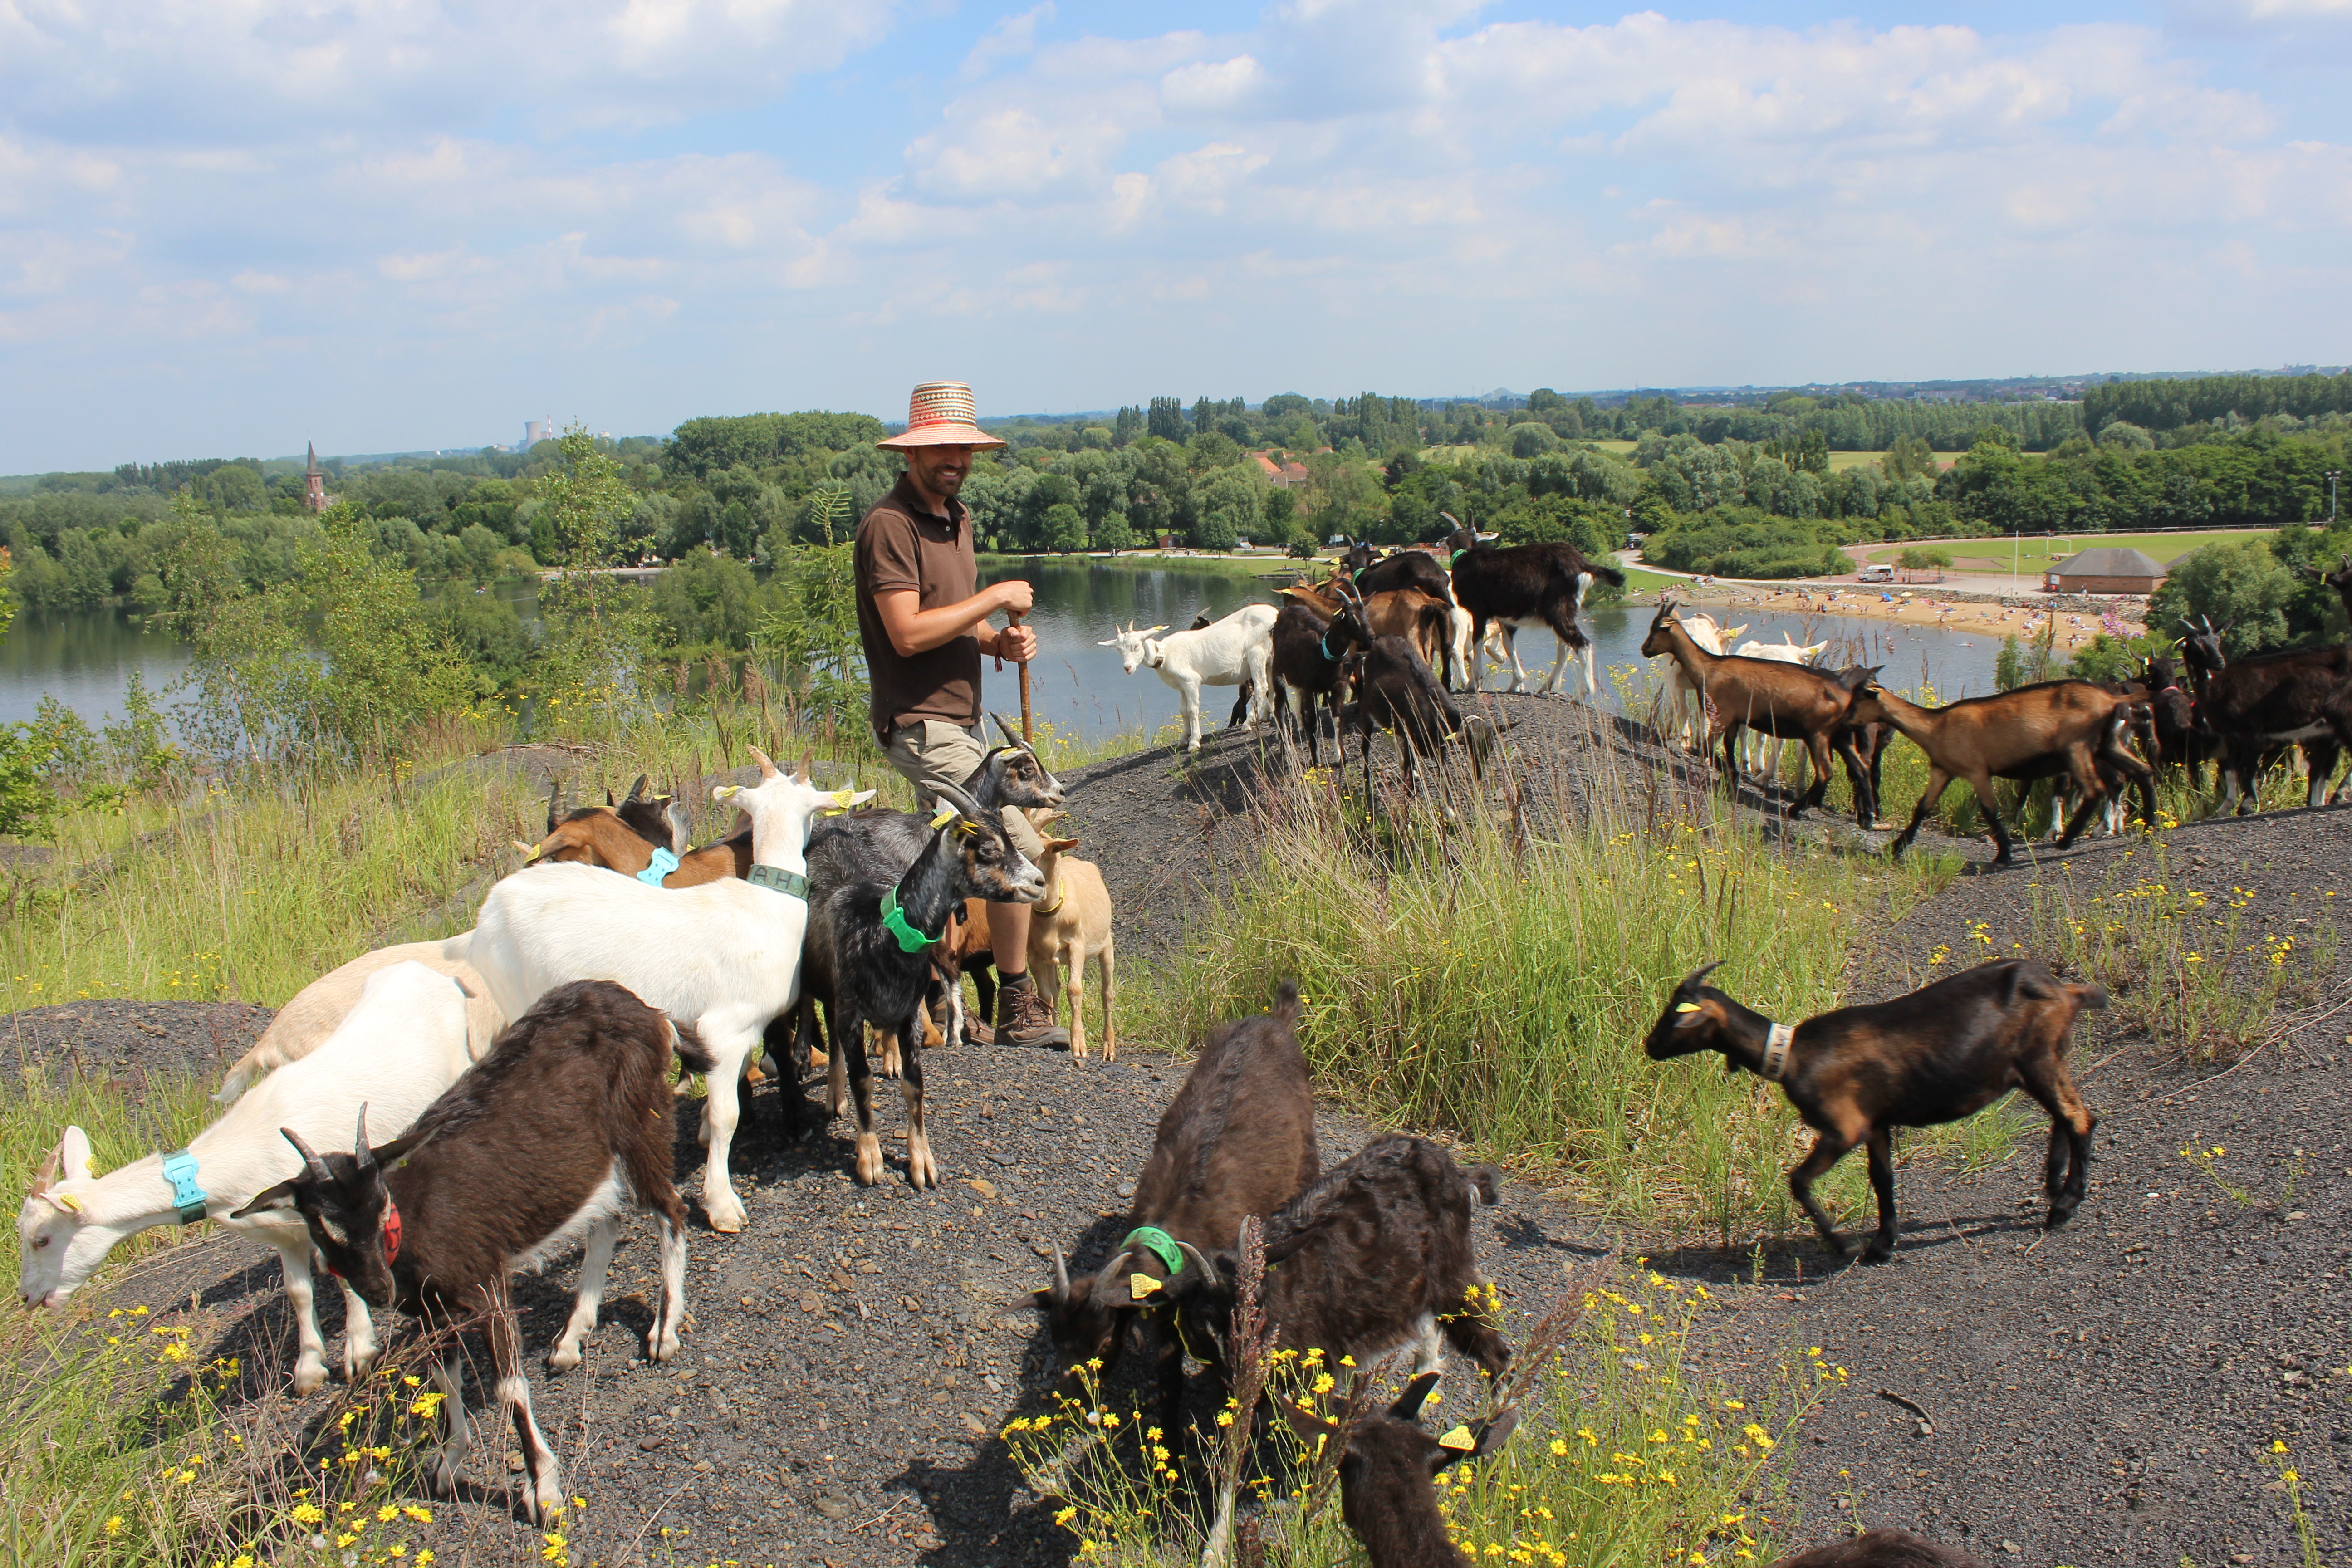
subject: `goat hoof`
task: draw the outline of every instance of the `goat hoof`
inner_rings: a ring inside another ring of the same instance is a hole
[[[744,1226],[746,1216],[741,1202],[730,1192],[706,1194],[703,1205],[707,1219],[714,1231],[731,1234],[740,1232]]]
[[[562,1372],[576,1368],[582,1361],[582,1352],[576,1344],[567,1346],[560,1344],[546,1358],[546,1364],[551,1372]]]
[[[861,1137],[858,1141],[856,1158],[856,1176],[860,1184],[869,1186],[879,1184],[884,1173],[884,1163],[877,1141],[869,1135]]]
[[[455,1463],[442,1462],[433,1466],[429,1473],[429,1485],[436,1495],[446,1498],[456,1497],[457,1490],[457,1467]]]
[[[294,1390],[298,1394],[306,1396],[320,1388],[328,1379],[324,1364],[306,1362],[297,1365],[292,1380]],[[356,1374],[352,1373],[347,1362],[346,1366],[346,1378],[356,1382]]]
[[[1885,1262],[1892,1258],[1895,1248],[1893,1243],[1878,1238],[1874,1238],[1861,1250],[1860,1260],[1866,1265]]]
[[[2045,1229],[2054,1231],[2066,1226],[2072,1219],[2074,1210],[2072,1205],[2053,1207],[2045,1220]]]

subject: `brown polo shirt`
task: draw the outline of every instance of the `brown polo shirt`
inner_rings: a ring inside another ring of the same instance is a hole
[[[878,741],[887,746],[891,729],[911,720],[938,720],[970,728],[980,721],[981,653],[978,637],[971,631],[935,648],[909,657],[898,655],[887,635],[874,600],[877,593],[915,590],[922,611],[966,601],[977,593],[977,570],[968,510],[960,501],[950,500],[948,519],[929,512],[904,475],[895,488],[870,510],[857,529],[854,552],[857,619],[870,680],[870,720]]]

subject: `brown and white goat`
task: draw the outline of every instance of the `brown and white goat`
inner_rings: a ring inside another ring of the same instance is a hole
[[[1792,818],[1820,803],[1829,788],[1831,752],[1835,750],[1853,777],[1865,772],[1854,746],[1853,709],[1856,688],[1868,682],[1876,668],[1851,669],[1832,676],[1810,668],[1770,659],[1711,654],[1699,646],[1674,613],[1675,605],[1664,598],[1640,649],[1644,657],[1672,656],[1711,712],[1706,752],[1720,744],[1726,786],[1736,793],[1739,774],[1736,741],[1744,727],[1779,738],[1801,740],[1811,765],[1812,783],[1789,813]],[[1856,792],[1856,820],[1867,827],[1874,821],[1875,802]]]
[[[1285,981],[1271,1013],[1223,1023],[1209,1032],[1185,1080],[1159,1120],[1152,1151],[1137,1182],[1124,1237],[1099,1270],[1073,1279],[1057,1247],[1053,1283],[1034,1294],[1065,1373],[1097,1357],[1108,1367],[1119,1356],[1130,1321],[1139,1321],[1155,1352],[1163,1409],[1171,1426],[1181,1396],[1183,1359],[1174,1331],[1172,1305],[1161,1288],[1187,1268],[1184,1247],[1213,1255],[1234,1247],[1244,1217],[1269,1215],[1316,1179],[1319,1166],[1310,1074],[1296,1033],[1299,1006],[1297,983]],[[1153,1281],[1138,1293],[1137,1279]]]
[[[1943,1124],[1968,1117],[2017,1089],[2042,1106],[2052,1121],[2045,1171],[2049,1228],[2064,1226],[2084,1196],[2095,1117],[2086,1108],[2064,1059],[2071,1028],[2080,1010],[2105,1008],[2107,994],[2095,984],[2060,980],[2037,960],[2013,959],[1990,962],[1889,1001],[1835,1009],[1791,1026],[1779,1025],[1704,982],[1718,963],[1696,970],[1677,987],[1644,1044],[1649,1058],[1661,1061],[1714,1049],[1732,1066],[1780,1083],[1790,1103],[1818,1136],[1811,1153],[1790,1173],[1790,1188],[1831,1250],[1843,1258],[1851,1253],[1811,1189],[1856,1143],[1866,1144],[1880,1225],[1861,1256],[1876,1262],[1892,1255],[1896,1237],[1891,1150],[1894,1129]]]
[[[1996,844],[1995,864],[2011,860],[2011,842],[2000,816],[1992,779],[2027,781],[2065,773],[2073,779],[2082,802],[2058,841],[2060,848],[2071,845],[2109,794],[2103,772],[2137,785],[2146,821],[2156,821],[2152,770],[2125,746],[2136,700],[2080,680],[2060,680],[2026,686],[1930,710],[1912,703],[1869,680],[1862,685],[1846,719],[1850,726],[1885,721],[1927,753],[1929,778],[1908,823],[1889,847],[1899,858],[1952,781],[1965,779],[1974,791]]]
[[[1442,1146],[1414,1135],[1390,1132],[1323,1175],[1276,1211],[1265,1225],[1265,1310],[1267,1321],[1292,1349],[1320,1348],[1332,1363],[1349,1355],[1364,1365],[1406,1344],[1417,1344],[1416,1373],[1436,1370],[1442,1363],[1441,1336],[1495,1378],[1506,1370],[1511,1354],[1490,1316],[1486,1288],[1476,1270],[1470,1233],[1473,1208],[1499,1201],[1500,1173],[1487,1164],[1465,1173]],[[1168,1288],[1184,1313],[1187,1341],[1195,1347],[1223,1342],[1235,1294],[1236,1258],[1229,1248],[1207,1258],[1192,1252],[1192,1266]]]
[[[716,1068],[698,1038],[616,984],[583,980],[545,992],[478,1063],[388,1145],[370,1147],[362,1106],[352,1153],[320,1156],[289,1129],[285,1134],[305,1159],[304,1172],[259,1194],[237,1213],[293,1206],[330,1268],[373,1308],[394,1307],[439,1331],[481,1320],[497,1373],[496,1399],[512,1414],[530,1490],[530,1513],[542,1526],[564,1503],[558,1459],[536,1425],[509,1281],[515,1270],[539,1265],[577,1239],[584,1246],[576,1308],[548,1360],[557,1369],[578,1364],[580,1339],[593,1329],[623,1206],[652,1211],[660,1225],[663,1287],[646,1349],[651,1362],[675,1354],[683,1311],[686,1211],[672,1184],[673,1116],[667,1084],[673,1054],[699,1072]],[[430,1472],[434,1486],[447,1496],[471,1442],[455,1338],[434,1371],[445,1402],[447,1436]]]
[[[1421,588],[1409,586],[1387,589],[1367,595],[1358,592],[1347,574],[1335,569],[1331,576],[1319,584],[1302,579],[1280,592],[1292,602],[1306,606],[1328,622],[1344,606],[1353,604],[1371,637],[1396,637],[1406,642],[1427,667],[1451,679],[1453,649],[1451,601]]]

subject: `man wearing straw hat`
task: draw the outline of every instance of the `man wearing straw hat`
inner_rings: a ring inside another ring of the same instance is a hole
[[[969,511],[957,499],[976,449],[1005,445],[977,428],[973,392],[964,384],[940,382],[914,388],[907,430],[877,444],[904,455],[907,472],[858,525],[855,549],[856,609],[871,688],[870,722],[892,768],[913,784],[923,806],[932,805],[940,782],[960,787],[983,762],[980,700],[982,655],[1026,664],[1036,651],[1034,633],[1014,623],[1001,631],[986,624],[996,612],[1016,618],[1031,610],[1034,591],[1029,582],[1012,578],[980,590]],[[1025,971],[1031,906],[1002,902],[989,907],[991,938],[1000,984],[996,1027],[976,1020],[966,1026],[974,1039],[1066,1049],[1070,1042]],[[1034,860],[1044,852],[1043,839],[1021,811],[1006,808],[1002,818],[1014,843]]]

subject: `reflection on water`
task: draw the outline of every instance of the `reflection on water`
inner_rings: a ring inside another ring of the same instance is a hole
[[[1042,645],[1032,672],[1034,710],[1038,717],[1093,737],[1139,728],[1155,730],[1178,715],[1177,693],[1148,668],[1124,673],[1115,649],[1097,646],[1128,622],[1182,629],[1202,611],[1220,616],[1249,602],[1274,602],[1273,583],[1181,567],[1138,570],[1077,563],[995,564],[982,573],[983,583],[1018,574],[1037,585],[1036,606],[1030,619]],[[140,630],[118,611],[46,616],[22,615],[0,648],[0,721],[30,719],[43,693],[54,694],[94,724],[120,715],[124,681],[134,668],[159,694],[190,662],[184,644]],[[1877,664],[1888,682],[1903,689],[1930,685],[1941,700],[1991,691],[1998,639],[1851,617],[1790,616],[1754,606],[1717,612],[1733,624],[1748,622],[1743,639],[1832,643],[1822,658],[1824,665]],[[1651,616],[1639,608],[1595,610],[1591,616],[1604,702],[1616,701],[1608,667],[1644,664],[1638,650]],[[983,659],[983,701],[1010,719],[1018,711],[1017,672]],[[1518,653],[1533,684],[1549,672],[1558,647],[1549,633],[1519,635]],[[524,582],[491,589],[530,614],[536,584]],[[1233,693],[1225,688],[1203,697],[1204,715],[1221,724]],[[1487,684],[1499,687],[1507,678],[1489,671]],[[1573,673],[1563,676],[1563,690],[1576,686]]]

